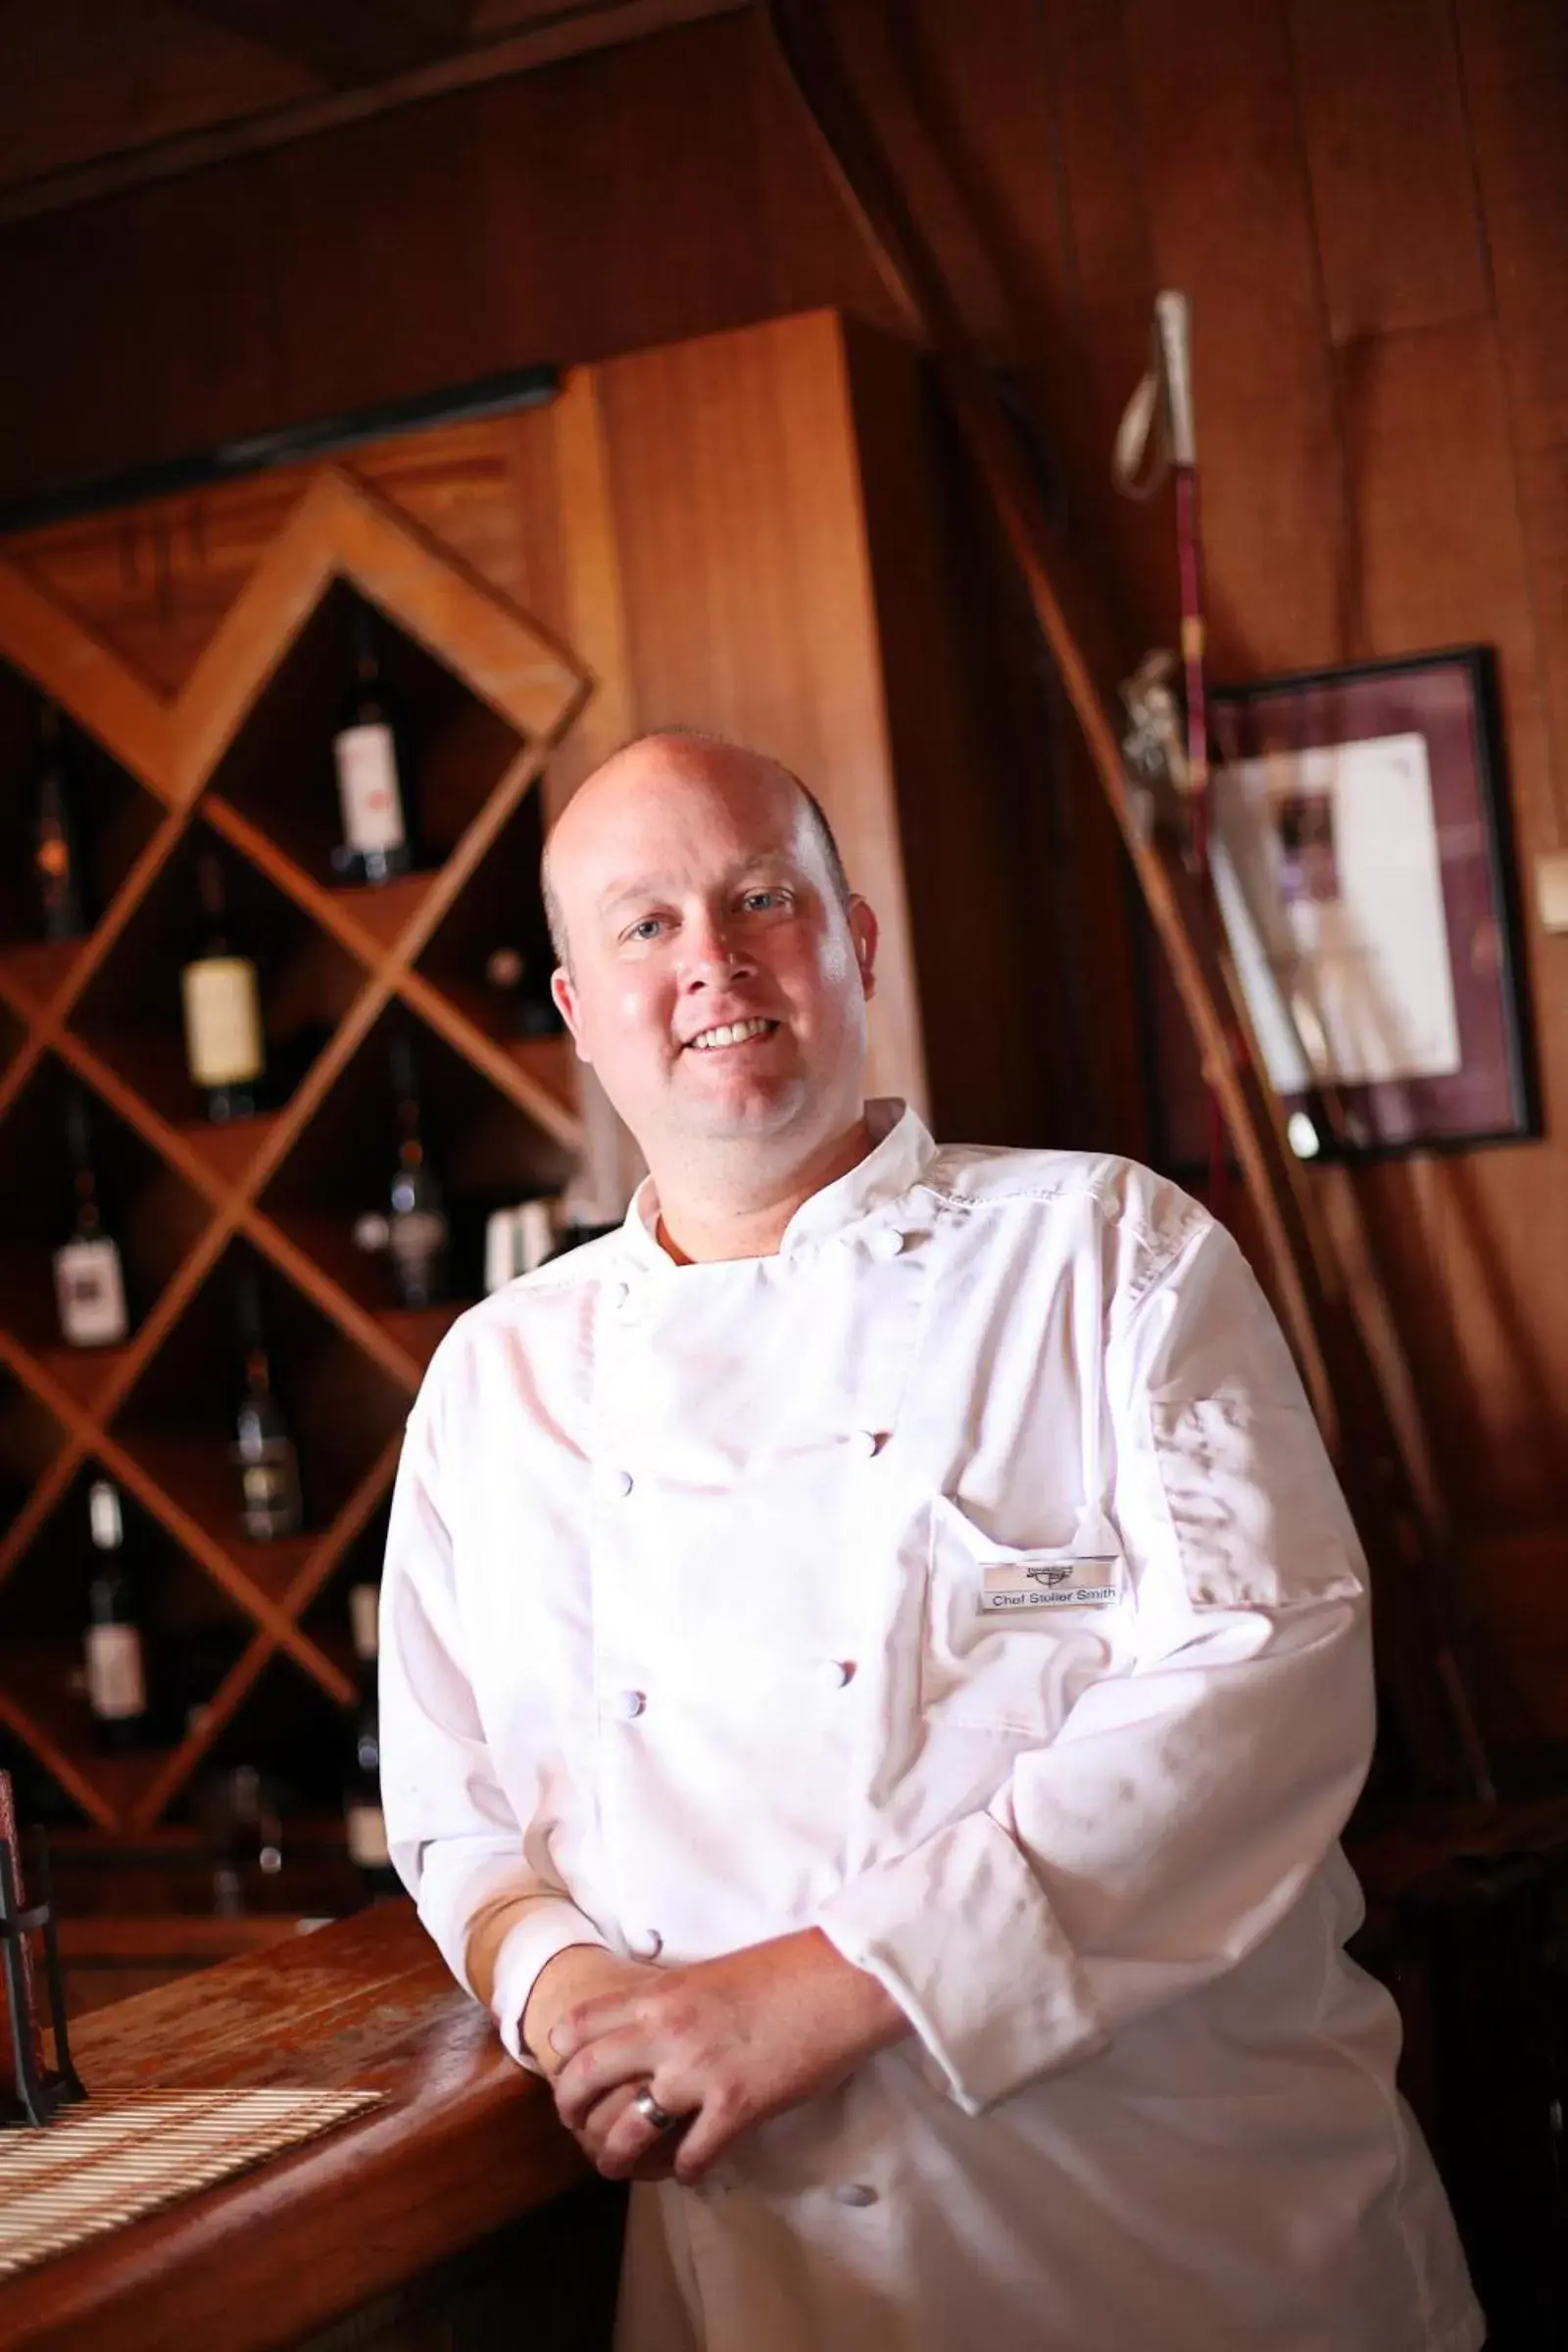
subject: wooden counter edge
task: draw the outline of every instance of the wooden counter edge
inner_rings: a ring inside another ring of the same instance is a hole
[[[199,2068],[201,2082],[380,2088],[386,2105],[293,2151],[0,2283],[0,2340],[9,2352],[161,2352],[182,2344],[221,2344],[224,2352],[273,2352],[465,2249],[589,2176],[582,2156],[557,2120],[546,2087],[505,2056],[489,2022],[452,1982],[404,1904],[203,1972],[200,1978],[98,2011],[81,2029],[81,2070],[90,2089],[118,2035],[134,2041],[141,2068],[167,2030],[170,2077],[186,2088],[198,2079],[180,2060],[179,2013],[198,1984],[207,2002],[231,2003],[238,2018],[265,2004],[274,1975],[280,2015],[289,2015],[289,1978],[309,1978],[304,2043],[273,2050],[241,2034]],[[383,2010],[386,2048],[376,2053],[377,2020]]]

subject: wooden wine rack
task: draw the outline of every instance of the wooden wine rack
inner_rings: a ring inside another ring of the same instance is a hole
[[[29,1157],[39,1089],[72,1072],[125,1137],[143,1194],[145,1310],[123,1347],[87,1352],[55,1344],[46,1243],[0,1232],[0,1412],[24,1492],[0,1543],[0,1592],[61,1543],[56,1515],[90,1465],[102,1465],[249,1627],[237,1660],[176,1746],[122,1759],[93,1752],[85,1710],[63,1698],[63,1660],[0,1635],[0,1719],[100,1831],[126,1838],[147,1830],[174,1803],[269,1665],[283,1658],[340,1706],[354,1695],[344,1660],[305,1623],[307,1610],[384,1502],[395,1469],[407,1404],[458,1305],[420,1315],[391,1311],[352,1248],[339,1162],[386,1095],[373,1093],[373,1031],[398,1004],[438,1041],[458,1078],[535,1141],[540,1179],[560,1178],[582,1143],[569,1042],[510,1037],[473,989],[420,959],[588,700],[588,671],[458,555],[350,472],[323,468],[263,553],[178,691],[164,696],[18,564],[0,564],[0,662],[59,705],[110,768],[118,879],[87,938],[58,945],[0,941],[0,1148]],[[227,1128],[200,1124],[178,1061],[177,942],[194,841],[217,836],[240,897],[249,891],[280,951],[281,991],[317,1012],[313,1054],[280,1108]],[[440,862],[381,889],[328,887],[330,635],[352,589],[380,611],[440,707],[419,787]],[[226,1388],[220,1267],[234,1244],[248,1245],[315,1336],[318,1375],[305,1408],[288,1393],[308,1481],[314,1447],[331,1454],[330,1505],[307,1536],[268,1545],[240,1540],[214,1410]]]

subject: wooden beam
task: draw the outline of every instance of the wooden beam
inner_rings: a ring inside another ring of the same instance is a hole
[[[409,9],[392,0],[180,0],[181,11],[248,38],[314,74],[334,88],[353,88],[434,63],[440,57],[464,46],[469,0],[428,0],[424,8]]]
[[[683,24],[756,5],[754,0],[582,0],[555,9],[532,27],[390,75],[369,85],[281,106],[20,182],[0,194],[0,225],[114,195],[131,187],[163,181],[244,155],[258,153],[467,87],[477,86],[592,50],[625,43]],[[257,16],[272,16],[265,0],[257,0]]]

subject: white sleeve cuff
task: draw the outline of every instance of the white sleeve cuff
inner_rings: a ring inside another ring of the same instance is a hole
[[[503,2043],[513,2058],[530,2071],[541,2072],[521,2040],[521,2023],[535,1982],[548,1963],[569,1947],[584,1945],[610,1949],[596,1925],[564,1897],[547,1894],[528,1899],[502,1939],[495,1965],[492,2005]]]
[[[1020,1849],[994,1816],[981,1812],[961,1819],[898,1860],[875,1867],[834,1894],[821,1909],[817,1923],[845,1959],[875,1977],[908,2019],[955,2102],[967,2114],[977,2115],[1050,2069],[1091,2054],[1110,2038],[1093,2001],[1087,1977]]]

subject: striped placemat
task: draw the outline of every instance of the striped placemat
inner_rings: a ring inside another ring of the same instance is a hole
[[[0,2279],[243,2171],[376,2107],[383,2097],[378,2091],[280,2087],[128,2093],[65,2109],[48,2128],[0,2130]]]

